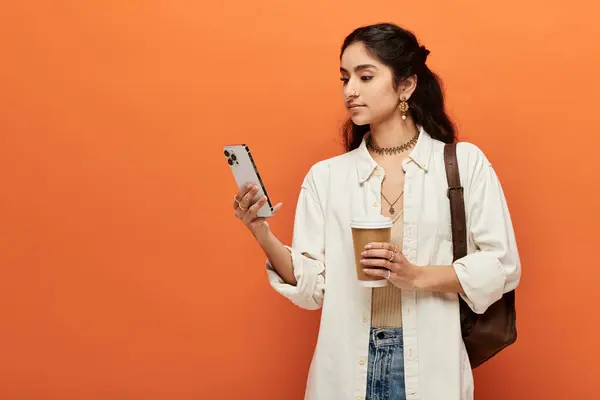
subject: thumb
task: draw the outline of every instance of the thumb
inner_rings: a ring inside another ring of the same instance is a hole
[[[281,208],[283,203],[281,202],[279,203],[273,207],[273,214],[277,213]]]

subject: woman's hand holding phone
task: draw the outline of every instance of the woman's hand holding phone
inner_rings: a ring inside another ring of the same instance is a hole
[[[267,222],[268,217],[257,217],[257,212],[266,202],[266,196],[264,196],[252,205],[251,201],[256,195],[259,189],[257,185],[247,184],[240,190],[234,198],[233,206],[235,211],[235,216],[243,222],[245,226],[249,229],[263,249],[272,266],[285,282],[292,285],[296,285],[297,283],[294,273],[291,255],[287,248],[271,233],[270,228]],[[279,203],[273,207],[272,217],[281,208],[282,203]]]
[[[240,219],[244,224],[259,241],[268,235],[270,229],[266,218],[257,216],[258,210],[268,201],[265,195],[254,204],[251,206],[251,201],[256,195],[259,189],[257,185],[247,184],[240,190],[234,198],[233,208],[234,208],[236,218]],[[282,203],[279,203],[273,207],[273,215],[281,208]]]
[[[257,169],[247,145],[224,146],[224,154],[233,173],[239,190],[234,199],[233,206],[236,216],[248,228],[263,250],[269,261],[271,266],[287,284],[297,285],[294,273],[291,251],[271,232],[267,219],[273,216],[281,207],[282,202],[272,207]],[[256,199],[262,194],[262,198]]]

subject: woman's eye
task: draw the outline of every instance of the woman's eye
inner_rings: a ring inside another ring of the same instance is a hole
[[[361,80],[365,81],[369,81],[374,77],[370,76],[363,76],[362,75]]]
[[[347,83],[349,80],[348,78],[342,77],[340,79],[343,83]]]

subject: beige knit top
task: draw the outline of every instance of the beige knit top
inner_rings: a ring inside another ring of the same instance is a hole
[[[402,327],[401,290],[389,282],[385,287],[372,289],[372,303],[371,318],[373,327],[384,328]],[[391,242],[397,245],[401,252],[403,239],[403,217],[401,209],[397,215],[393,216],[392,238]]]

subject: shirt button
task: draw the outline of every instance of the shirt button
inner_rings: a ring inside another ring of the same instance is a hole
[[[377,208],[379,205],[377,201],[374,201],[373,203],[373,207]]]
[[[360,366],[361,365],[364,365],[365,363],[365,361],[362,357],[359,361]]]
[[[362,321],[366,323],[367,321],[368,323],[368,318],[365,316],[363,316]]]

